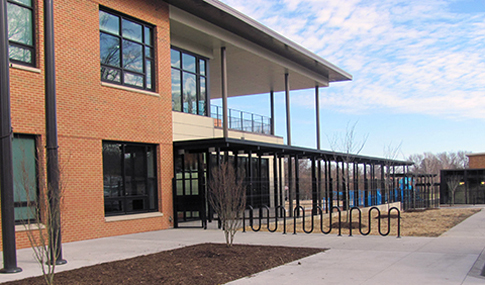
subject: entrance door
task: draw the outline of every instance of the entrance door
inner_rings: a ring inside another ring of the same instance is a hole
[[[174,195],[175,227],[188,227],[197,226],[206,227],[206,212],[205,183],[206,179],[205,154],[183,154],[175,157],[175,176],[173,185]],[[201,224],[196,223],[196,221],[201,221]]]

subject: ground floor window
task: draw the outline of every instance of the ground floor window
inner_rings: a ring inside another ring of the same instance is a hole
[[[105,216],[127,214],[156,211],[158,211],[156,165],[156,151],[154,145],[117,142],[103,142],[103,165],[104,187]]]
[[[35,136],[15,135],[12,143],[13,163],[14,185],[14,202],[15,222],[18,224],[33,222],[36,220],[38,213],[37,209],[38,193],[37,162]]]

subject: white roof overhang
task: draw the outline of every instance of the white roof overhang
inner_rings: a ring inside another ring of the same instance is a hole
[[[166,1],[170,4],[170,24],[171,44],[175,46],[209,58],[210,86],[210,98],[221,98],[221,47],[226,47],[228,97],[236,96],[267,93],[271,90],[277,92],[285,90],[285,73],[289,74],[289,84],[291,90],[295,90],[313,88],[317,85],[323,87],[327,86],[331,82],[351,80],[351,75],[291,41],[219,1],[209,0],[178,0]]]

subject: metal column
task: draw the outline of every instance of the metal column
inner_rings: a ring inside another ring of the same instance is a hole
[[[223,136],[224,138],[228,138],[228,115],[227,90],[227,66],[226,51],[226,47],[221,47],[221,90],[222,94],[223,116]]]
[[[7,15],[7,5],[6,0],[0,0],[0,82],[0,175],[2,231],[3,253],[3,260],[4,266],[0,273],[15,273],[23,271],[17,265],[15,230],[14,195],[13,161],[12,154],[12,133],[11,122],[9,76],[8,28]]]
[[[274,92],[272,89],[270,92],[270,111],[271,115],[270,122],[271,126],[270,127],[270,131],[271,135],[275,135],[275,105]]]
[[[319,87],[317,84],[315,87],[315,96],[316,114],[316,137],[317,149],[319,150],[321,149],[320,138],[320,123],[319,100]]]
[[[290,92],[289,79],[289,75],[287,72],[285,75],[285,86],[286,110],[287,130],[287,145],[291,146],[291,126],[290,107]]]

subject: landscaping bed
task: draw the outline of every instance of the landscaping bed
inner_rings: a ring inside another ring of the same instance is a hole
[[[88,285],[101,284],[202,284],[222,284],[297,260],[323,251],[325,249],[311,248],[299,248],[268,246],[234,245],[229,248],[224,244],[199,244],[178,249],[112,262],[56,273],[55,284],[84,284]],[[44,278],[41,276],[7,283],[11,285],[30,285],[45,284]]]

